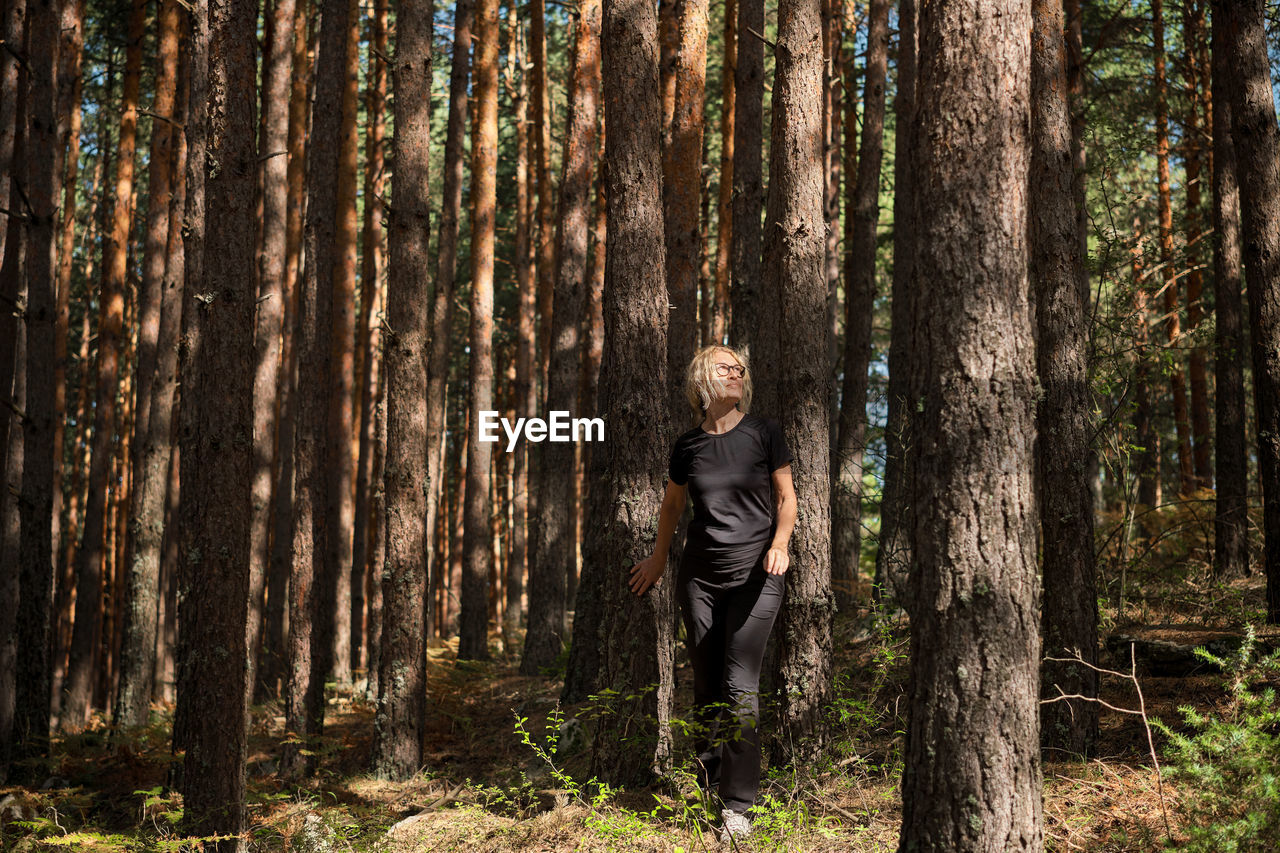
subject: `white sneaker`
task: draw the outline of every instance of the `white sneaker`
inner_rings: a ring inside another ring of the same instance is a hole
[[[722,812],[722,819],[723,823],[720,833],[720,842],[729,843],[735,839],[744,838],[751,833],[751,821],[744,813],[740,813],[726,807]]]

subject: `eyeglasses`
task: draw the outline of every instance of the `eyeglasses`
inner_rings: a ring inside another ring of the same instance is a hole
[[[717,363],[715,366],[717,376],[724,377],[728,376],[732,373],[739,378],[743,378],[748,370],[745,366],[738,364]]]

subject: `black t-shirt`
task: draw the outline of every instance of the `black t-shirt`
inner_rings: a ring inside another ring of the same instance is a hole
[[[669,470],[670,481],[688,487],[695,514],[689,526],[680,570],[711,580],[743,580],[769,545],[774,533],[775,513],[771,473],[794,460],[777,421],[746,413],[732,430],[718,435],[708,433],[698,426],[680,436],[673,447]]]

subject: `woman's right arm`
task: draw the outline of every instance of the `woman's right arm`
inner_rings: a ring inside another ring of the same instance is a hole
[[[668,480],[660,511],[658,530],[653,553],[647,558],[634,566],[630,574],[629,586],[636,595],[642,595],[659,581],[665,571],[667,558],[674,533],[686,505],[687,485],[680,485]]]

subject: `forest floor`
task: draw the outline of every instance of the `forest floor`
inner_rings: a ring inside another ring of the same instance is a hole
[[[495,636],[492,662],[458,662],[451,644],[430,649],[427,751],[423,771],[407,783],[380,782],[367,773],[373,732],[373,707],[356,689],[330,691],[318,773],[301,785],[285,784],[275,773],[285,719],[278,704],[254,707],[249,754],[250,849],[306,851],[546,851],[579,850],[704,851],[724,849],[687,773],[648,789],[601,794],[587,783],[587,724],[555,724],[583,713],[583,706],[559,707],[559,678],[518,676],[518,659]],[[1197,646],[1240,635],[1246,617],[1260,612],[1264,581],[1256,576],[1212,588],[1166,587],[1164,595],[1128,602],[1125,619],[1104,608],[1102,666],[1121,674],[1102,676],[1102,700],[1118,709],[1145,710],[1146,716],[1102,708],[1098,756],[1087,761],[1045,759],[1043,808],[1046,849],[1056,851],[1139,851],[1186,848],[1189,830],[1203,820],[1204,784],[1171,772],[1170,738],[1157,729],[1151,734],[1165,774],[1154,771],[1146,718],[1159,718],[1177,732],[1195,734],[1178,709],[1189,704],[1206,716],[1232,714],[1227,677],[1201,660],[1189,665],[1150,640]],[[836,621],[837,688],[831,714],[833,736],[820,762],[800,767],[768,767],[761,789],[767,812],[741,850],[894,851],[901,817],[902,731],[905,725],[908,639],[905,619],[874,620],[865,612]],[[102,725],[57,739],[48,780],[38,789],[0,788],[0,849],[184,850],[176,829],[182,797],[168,789],[170,709],[158,709],[149,728],[114,734]],[[688,710],[691,678],[685,664],[678,673],[677,713]],[[1260,646],[1280,645],[1280,629],[1259,629]],[[1140,698],[1130,674],[1130,639],[1139,643],[1134,654]],[[553,755],[546,733],[562,733]],[[531,737],[527,744],[517,729],[518,718]],[[688,757],[688,744],[677,741],[678,754]]]

